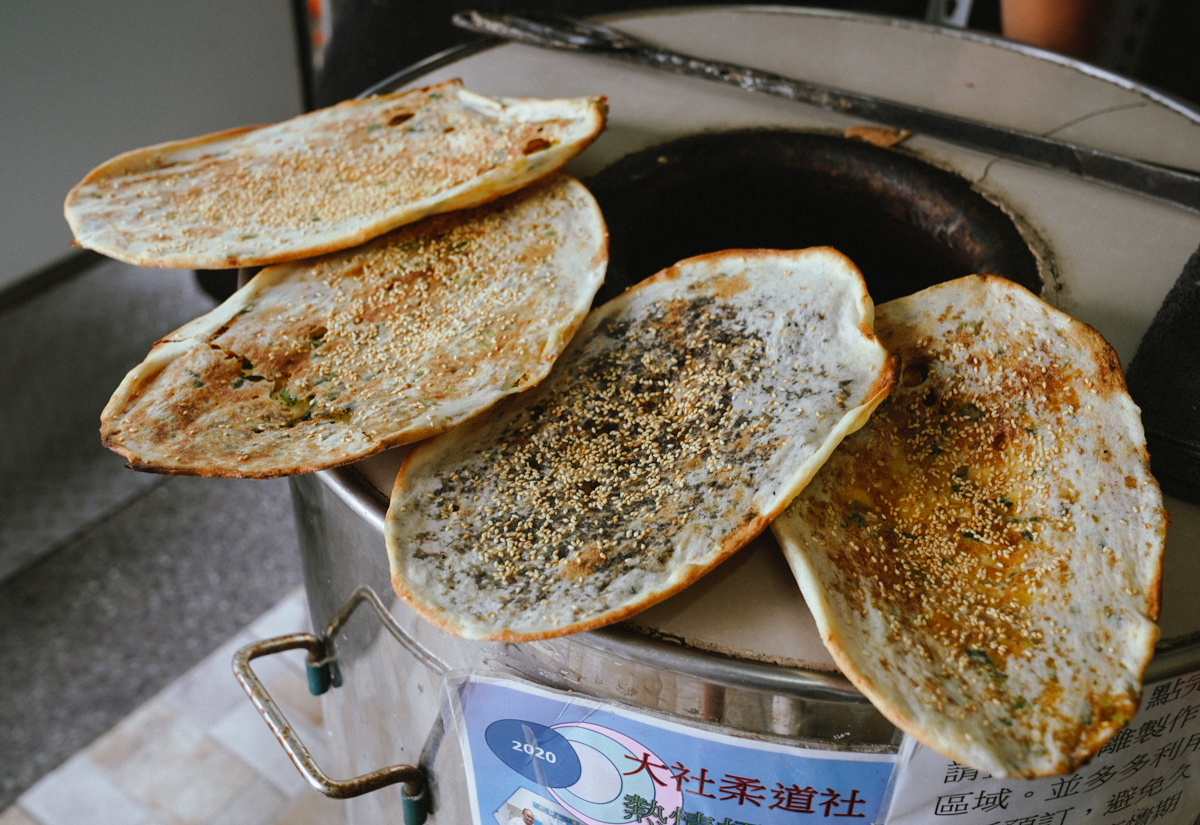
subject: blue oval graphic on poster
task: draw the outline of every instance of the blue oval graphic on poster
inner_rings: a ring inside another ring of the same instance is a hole
[[[525,777],[545,787],[562,788],[574,785],[581,777],[581,763],[573,747],[567,739],[556,731],[541,724],[515,719],[505,719],[494,722],[486,729],[485,740],[492,752],[505,764]]]

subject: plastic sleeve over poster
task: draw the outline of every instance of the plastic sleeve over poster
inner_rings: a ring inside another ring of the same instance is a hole
[[[897,755],[804,748],[726,735],[506,677],[451,674],[443,684],[444,713],[452,720],[463,749],[475,825],[770,825],[816,822],[872,825],[878,817]]]
[[[907,737],[901,748],[886,825],[1192,825],[1200,814],[1200,671],[1146,685],[1138,714],[1105,745],[1093,761],[1072,775],[1037,780],[999,779],[954,762]]]

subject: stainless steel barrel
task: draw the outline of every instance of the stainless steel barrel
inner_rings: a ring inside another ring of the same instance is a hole
[[[836,751],[896,752],[899,734],[834,668],[770,538],[761,538],[699,585],[622,625],[553,640],[516,644],[468,642],[424,624],[392,594],[381,529],[388,496],[404,448],[340,469],[291,479],[313,626],[324,629],[364,585],[376,594],[387,616],[362,608],[340,619],[334,639],[338,686],[325,694],[326,721],[336,755],[328,773],[349,778],[401,762],[425,768],[436,822],[470,823],[468,781],[459,739],[440,716],[439,693],[445,674],[463,670],[503,674],[737,736]],[[613,21],[647,39],[674,48],[1075,141],[1171,166],[1200,168],[1200,115],[1181,103],[1083,64],[992,38],[877,18],[775,7],[712,8],[638,14]],[[1200,236],[1200,214],[916,135],[894,152],[954,175],[1005,214],[1032,255],[1043,298],[1104,333],[1125,365]],[[468,88],[494,95],[557,97],[604,93],[611,109],[608,131],[568,169],[586,179],[638,151],[685,136],[737,129],[782,129],[827,136],[840,135],[856,122],[835,114],[588,55],[550,53],[515,44],[469,49],[416,67],[387,84],[393,89],[461,77]],[[1200,612],[1193,591],[1200,582],[1200,508],[1171,498],[1160,648],[1146,682],[1200,671]],[[400,785],[347,800],[347,822],[395,822],[405,803]],[[1062,823],[1120,821],[1104,807],[1064,813]],[[761,599],[745,596],[764,580]],[[1187,781],[1200,782],[1200,765]]]

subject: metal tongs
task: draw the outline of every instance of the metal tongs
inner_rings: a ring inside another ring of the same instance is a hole
[[[1028,163],[1200,212],[1200,174],[1155,164],[1014,129],[952,115],[865,94],[830,87],[743,66],[699,58],[666,50],[605,24],[552,15],[522,15],[467,11],[453,16],[454,25],[467,30],[545,48],[603,54],[681,74],[731,84],[748,91],[764,93],[911,132],[923,134],[969,148]]]

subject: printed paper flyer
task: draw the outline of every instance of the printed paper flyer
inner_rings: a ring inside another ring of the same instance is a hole
[[[1193,825],[1200,813],[1200,671],[1145,686],[1140,712],[1105,745],[1093,761],[1071,775],[1036,780],[1000,779],[958,764],[907,737],[901,749],[895,788],[886,825],[1148,825]]]
[[[797,748],[719,734],[513,679],[468,675],[447,678],[444,698],[464,750],[476,825],[773,825],[815,822],[875,823],[896,756]]]

